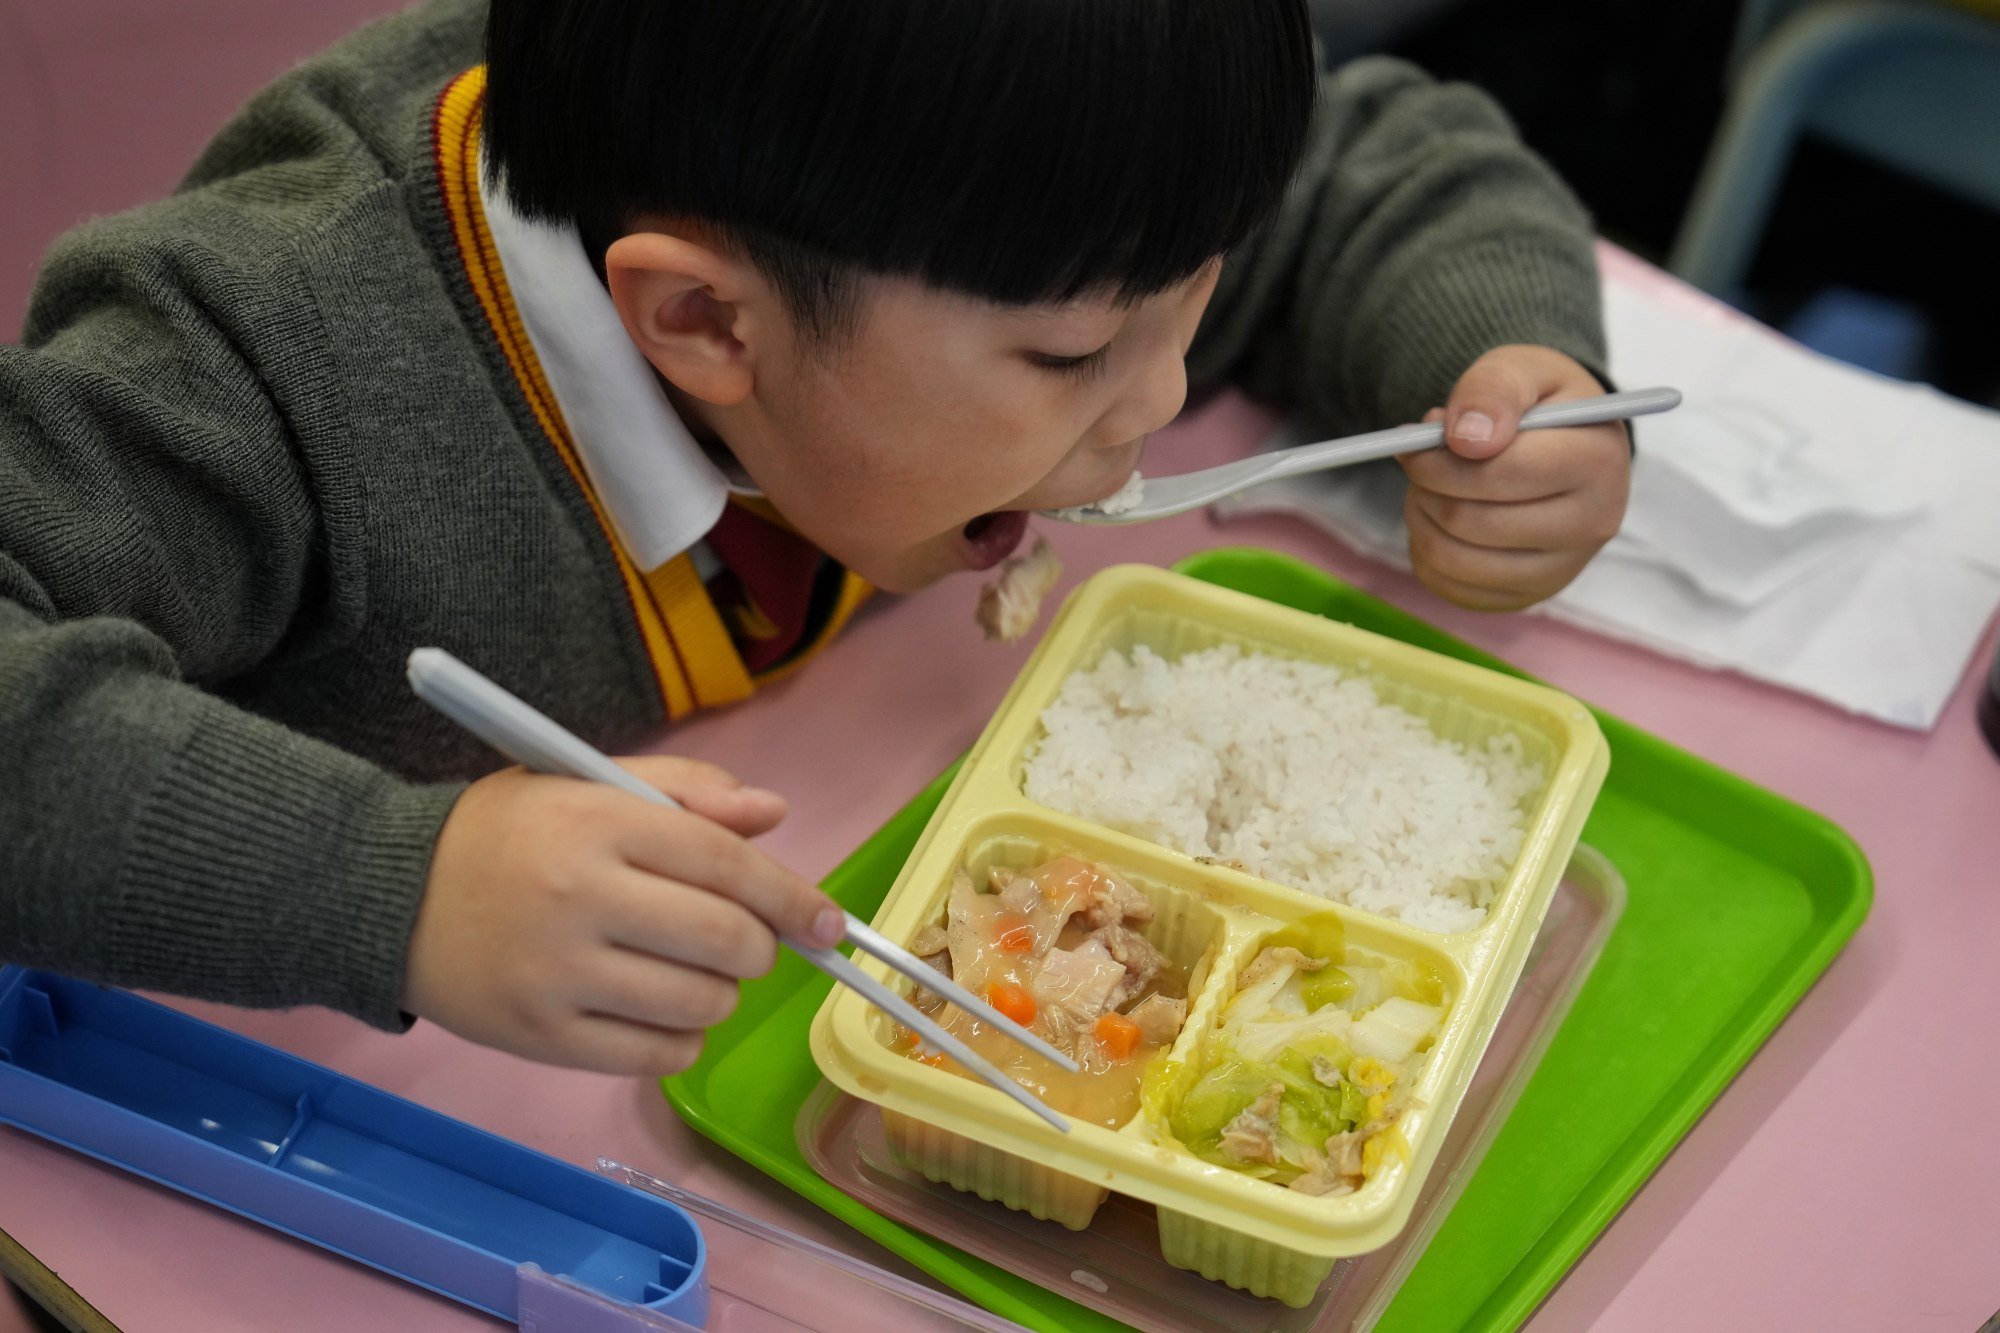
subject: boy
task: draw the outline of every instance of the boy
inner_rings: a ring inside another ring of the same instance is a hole
[[[1232,377],[1341,431],[1446,410],[1454,453],[1410,460],[1412,544],[1426,582],[1469,605],[1517,605],[1561,587],[1617,525],[1627,462],[1619,428],[1511,435],[1533,402],[1595,393],[1602,358],[1587,220],[1481,98],[1375,61],[1319,86],[1301,0],[494,0],[442,0],[367,30],[273,85],[212,144],[174,198],[76,232],[49,257],[21,347],[0,349],[0,930],[8,958],[109,981],[260,1005],[323,1003],[392,1029],[417,1016],[532,1058],[648,1075],[682,1068],[783,938],[826,944],[839,932],[830,903],[747,841],[782,817],[782,800],[685,761],[632,761],[689,810],[662,812],[602,788],[510,770],[408,695],[401,664],[414,645],[445,646],[600,745],[624,747],[691,709],[734,701],[811,654],[873,586],[902,592],[1006,557],[1033,511],[1113,492],[1188,385]]]

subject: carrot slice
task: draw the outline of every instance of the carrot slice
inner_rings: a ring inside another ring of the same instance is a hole
[[[1142,1032],[1139,1026],[1126,1016],[1115,1012],[1107,1012],[1099,1017],[1093,1029],[1094,1037],[1107,1056],[1115,1060],[1129,1057],[1138,1049],[1142,1039]]]
[[[1010,916],[999,917],[997,924],[1002,925],[995,937],[996,946],[1006,953],[1024,954],[1032,951],[1035,943],[1035,933],[1024,917]]]
[[[1024,1027],[1033,1023],[1037,1013],[1037,1006],[1031,995],[1022,987],[1011,983],[996,982],[989,985],[986,997],[988,1002],[1005,1017]]]

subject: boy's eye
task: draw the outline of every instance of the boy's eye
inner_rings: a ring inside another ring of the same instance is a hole
[[[1109,343],[1091,352],[1077,356],[1062,356],[1033,352],[1027,355],[1031,363],[1041,368],[1082,379],[1090,378],[1103,369],[1107,359]]]

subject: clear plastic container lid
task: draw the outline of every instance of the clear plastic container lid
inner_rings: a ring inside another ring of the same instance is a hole
[[[597,1170],[612,1179],[669,1201],[697,1217],[707,1248],[708,1300],[704,1329],[714,1333],[822,1333],[861,1328],[929,1333],[1021,1333],[1021,1326],[958,1299],[675,1186],[626,1165],[600,1158]],[[665,1333],[700,1333],[697,1326],[626,1303],[607,1300],[558,1278],[524,1274],[521,1328],[528,1333],[617,1333],[627,1330],[661,1330]],[[548,1304],[542,1323],[531,1322],[527,1284],[532,1282],[553,1302],[560,1289],[561,1305]]]

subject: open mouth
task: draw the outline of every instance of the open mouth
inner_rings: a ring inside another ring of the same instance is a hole
[[[961,532],[961,543],[969,565],[976,570],[988,569],[1002,562],[1019,546],[1028,528],[1028,514],[1023,511],[997,511],[981,515],[965,525]]]

